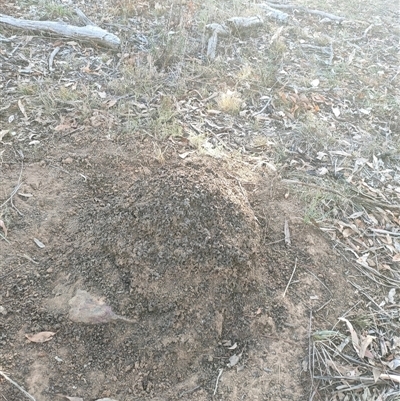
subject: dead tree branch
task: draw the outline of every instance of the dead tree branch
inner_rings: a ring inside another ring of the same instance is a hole
[[[71,38],[76,40],[93,41],[100,45],[115,49],[119,47],[120,43],[120,39],[115,35],[97,26],[89,25],[81,27],[66,24],[52,21],[38,21],[19,19],[6,15],[0,13],[0,23],[1,23],[20,29],[48,32]]]

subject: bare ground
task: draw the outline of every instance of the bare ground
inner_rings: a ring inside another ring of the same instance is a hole
[[[77,153],[73,145],[65,146],[61,155],[57,148],[47,159],[29,164],[23,170],[23,193],[32,193],[30,198],[14,197],[14,204],[23,215],[15,219],[7,242],[1,242],[1,253],[4,257],[1,302],[8,314],[2,318],[3,368],[26,387],[38,400],[53,400],[58,393],[93,399],[108,396],[121,400],[145,399],[174,400],[184,394],[183,399],[204,400],[213,398],[219,369],[223,369],[214,399],[307,400],[310,387],[307,365],[309,330],[335,323],[338,314],[349,308],[354,295],[344,277],[349,268],[317,231],[302,222],[300,206],[273,176],[257,174],[237,164],[205,158],[184,161],[176,157],[162,166],[136,154],[130,145],[107,142],[91,145],[88,137],[87,150]],[[115,311],[135,320],[134,324],[119,322],[93,326],[71,322],[68,318],[69,301],[79,288],[105,298]],[[44,344],[28,343],[24,333],[57,332],[52,340]],[[7,188],[12,190],[20,165],[2,165]],[[18,390],[3,383],[2,393],[8,400],[20,397]],[[291,246],[285,245],[283,231],[285,218],[290,224]],[[234,354],[242,356],[236,366],[228,369],[229,358]],[[284,299],[282,296],[296,263],[297,271]],[[46,247],[39,250],[32,238],[40,239]]]

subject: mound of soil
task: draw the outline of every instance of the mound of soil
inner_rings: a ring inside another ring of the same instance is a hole
[[[94,234],[104,251],[112,256],[119,267],[128,267],[132,270],[150,269],[161,275],[168,269],[178,270],[182,268],[190,269],[197,268],[204,270],[245,266],[254,255],[260,240],[260,230],[256,222],[254,213],[243,200],[243,195],[238,194],[226,180],[221,178],[210,169],[186,166],[184,168],[160,169],[150,176],[137,179],[132,186],[117,203],[97,217],[97,221],[91,222],[96,230]]]
[[[310,297],[322,304],[328,300],[338,311],[344,299],[335,294],[340,262],[316,233],[296,220],[297,206],[290,200],[282,202],[284,192],[270,184],[268,179],[243,169],[230,172],[225,164],[206,159],[173,162],[165,165],[146,168],[132,166],[128,153],[125,162],[108,163],[98,157],[99,165],[92,161],[90,170],[83,172],[91,178],[84,182],[38,164],[26,168],[27,181],[34,196],[23,203],[15,199],[20,210],[24,213],[23,224],[17,222],[10,226],[13,253],[4,252],[9,267],[4,278],[5,295],[0,299],[7,312],[7,316],[0,316],[1,328],[6,333],[2,344],[9,347],[2,361],[17,382],[24,383],[38,401],[51,401],[58,394],[83,397],[85,401],[109,396],[120,401],[145,400],[207,400],[211,399],[294,400],[308,399],[308,376],[301,367],[307,353]],[[86,291],[96,299],[101,298],[117,314],[127,318],[103,324],[85,324],[69,320],[69,302],[79,290]],[[24,343],[24,333],[57,332],[52,340],[42,344]],[[289,220],[292,236],[292,247],[286,247],[282,237],[285,218]],[[299,266],[287,297],[281,298],[296,262]],[[9,400],[21,397],[17,389],[10,387],[5,394]],[[26,253],[41,263],[33,264],[16,257]],[[42,250],[35,246],[31,237],[40,238],[47,246]],[[328,314],[322,317],[324,328]]]

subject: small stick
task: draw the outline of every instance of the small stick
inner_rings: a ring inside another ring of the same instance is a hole
[[[282,297],[284,298],[289,287],[293,278],[295,272],[297,267],[297,256],[295,260],[295,265],[290,278],[288,283],[285,289]]]
[[[288,247],[289,246],[291,245],[290,233],[289,226],[287,219],[285,219],[284,227],[285,243]]]
[[[0,233],[0,238],[4,239],[7,243],[10,243],[10,241],[8,241],[8,239]]]
[[[316,279],[326,288],[331,295],[332,295],[332,293],[330,289],[322,282],[323,281],[319,279],[316,275],[306,268],[305,270],[307,271]]]
[[[312,309],[310,309],[310,314],[308,332],[309,344],[309,348],[308,353],[309,351],[308,360],[308,366],[310,374],[311,384],[311,391],[312,391],[314,383],[313,384],[314,368],[314,352],[313,354],[313,358],[311,358],[311,350],[313,347],[311,341],[312,320]],[[311,401],[313,397],[313,393],[311,393],[310,398]]]
[[[328,301],[323,304],[320,308],[315,311],[318,312],[321,310],[333,300],[331,299],[328,300]]]
[[[12,192],[8,199],[1,204],[0,207],[1,208],[9,202],[17,192],[21,186],[22,184],[23,183],[19,182]]]
[[[197,386],[192,389],[182,392],[179,396],[181,398],[183,395],[192,393],[194,392],[200,388],[201,388],[201,385],[199,385]]]
[[[219,373],[217,378],[215,387],[213,395],[215,395],[217,391],[219,380],[223,372],[223,371],[222,367],[220,370],[219,368]]]
[[[57,55],[60,50],[60,47],[56,47],[52,52],[49,58],[48,64],[49,68],[49,71],[54,71],[53,64],[55,56]]]
[[[279,240],[271,242],[265,244],[263,245],[267,246],[279,243],[285,241],[285,239],[280,239],[282,240]]]
[[[34,397],[27,392],[20,386],[5,374],[4,372],[0,371],[0,375],[1,375],[8,381],[16,387],[30,399],[33,401],[36,401]]]

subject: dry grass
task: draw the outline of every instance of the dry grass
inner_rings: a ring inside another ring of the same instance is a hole
[[[217,105],[218,109],[226,113],[233,114],[237,114],[240,110],[242,104],[242,100],[238,95],[236,92],[228,90],[220,95],[217,101]]]

